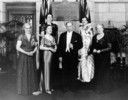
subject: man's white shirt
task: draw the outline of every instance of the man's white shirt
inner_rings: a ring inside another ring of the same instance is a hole
[[[66,51],[70,52],[69,45],[71,41],[72,33],[74,32],[70,31],[72,32],[67,32],[67,36],[66,43],[66,50],[64,51],[68,52]]]

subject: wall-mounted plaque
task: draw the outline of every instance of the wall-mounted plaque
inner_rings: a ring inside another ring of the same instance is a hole
[[[52,4],[52,8],[53,20],[56,21],[65,21],[70,20],[75,21],[79,20],[79,2],[53,2]]]

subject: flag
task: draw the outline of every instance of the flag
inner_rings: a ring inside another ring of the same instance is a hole
[[[82,18],[86,17],[89,23],[91,22],[90,10],[87,3],[87,0],[81,0],[79,1],[80,3],[80,23],[82,20]]]
[[[40,24],[46,23],[45,22],[48,12],[49,13],[51,14],[52,12],[52,10],[51,6],[52,8],[51,4],[51,0],[42,0],[42,3],[40,9]]]

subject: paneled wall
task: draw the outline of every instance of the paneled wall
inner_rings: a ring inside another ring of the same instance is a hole
[[[91,14],[91,19],[93,24],[94,22],[94,25],[98,23],[103,23],[107,28],[108,26],[108,22],[110,21],[112,25],[112,26],[117,27],[118,27],[127,23],[128,23],[128,0],[87,0],[88,4],[90,8]],[[13,2],[35,2],[36,4],[36,32],[38,35],[39,31],[39,21],[40,9],[41,1],[43,0],[0,0],[0,22],[5,22],[6,20],[6,15],[7,11],[6,8],[6,3]],[[59,33],[63,32],[65,29],[64,23],[66,22],[60,21],[55,21],[53,22],[57,23],[60,28],[59,29]],[[79,21],[77,21],[74,23],[74,27],[75,31],[78,31],[79,23]],[[50,0],[56,2],[61,1],[59,0]],[[72,2],[77,1],[75,0],[66,0]]]
[[[120,27],[121,25],[125,25],[128,21],[128,0],[93,0],[94,2],[94,8],[95,10],[94,15],[95,13],[94,20],[95,18],[94,22],[95,24],[100,23],[104,24],[106,26],[104,27],[109,27],[109,24],[111,24],[111,27]]]
[[[96,8],[95,13],[95,23],[103,23],[107,28],[109,25],[109,21],[110,21],[112,26],[115,27],[119,27],[121,25],[125,24],[126,20],[125,15],[126,13],[125,8],[126,6],[125,5],[127,4],[123,3],[108,3],[98,2],[100,3],[95,3],[95,10]]]
[[[125,6],[125,19],[127,26],[128,24],[128,3],[126,3]]]

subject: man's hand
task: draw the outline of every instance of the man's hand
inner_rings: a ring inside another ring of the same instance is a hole
[[[59,64],[59,68],[62,69],[62,57],[59,57],[59,62],[60,60]]]
[[[69,49],[70,47],[73,51],[73,44],[71,42],[69,45]]]
[[[62,57],[59,57],[59,61],[62,62]]]
[[[59,68],[62,69],[62,62],[59,62]]]

